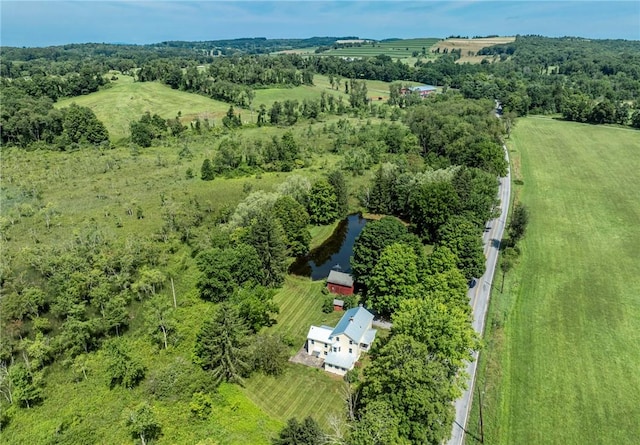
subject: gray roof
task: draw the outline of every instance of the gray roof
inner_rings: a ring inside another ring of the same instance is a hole
[[[413,91],[419,91],[417,92],[424,91],[433,91],[437,89],[436,87],[429,85],[421,85],[423,86],[419,86],[411,87],[410,90]]]
[[[339,299],[334,299],[333,301],[333,305],[335,306],[339,306],[343,307],[344,305],[344,301]]]
[[[346,335],[352,340],[358,343],[369,329],[375,316],[362,307],[356,307],[346,311],[337,325],[331,333],[331,337],[333,337],[344,333]]]
[[[330,339],[332,328],[324,326],[323,327],[311,326],[307,335],[307,339],[318,341],[326,344],[333,343]]]
[[[325,358],[325,364],[329,364],[349,370],[352,369],[357,357],[352,354],[338,353],[331,351]]]
[[[373,329],[369,329],[365,334],[363,338],[362,340],[361,338],[361,343],[368,345],[371,345],[375,338],[377,331],[378,330]]]
[[[350,287],[353,286],[353,279],[351,275],[333,270],[331,270],[327,279],[328,283],[337,284]]]

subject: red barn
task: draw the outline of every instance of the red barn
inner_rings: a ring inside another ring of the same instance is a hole
[[[348,274],[332,270],[329,275],[327,279],[327,289],[332,293],[342,295],[352,295],[354,292],[354,285],[352,276]]]

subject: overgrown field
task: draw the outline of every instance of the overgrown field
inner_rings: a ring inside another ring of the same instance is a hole
[[[288,127],[243,128],[236,136],[244,143],[251,143],[255,137],[270,138],[291,131],[304,147],[309,166],[289,172],[271,172],[228,178],[218,176],[212,181],[200,180],[200,168],[204,158],[212,158],[223,135],[213,132],[200,136],[189,133],[180,141],[169,138],[147,149],[118,143],[114,149],[103,150],[90,148],[69,152],[2,149],[2,248],[4,259],[17,256],[16,267],[25,266],[21,252],[42,246],[73,243],[75,238],[92,231],[110,239],[146,239],[158,234],[165,221],[165,212],[174,206],[196,206],[215,216],[224,207],[232,208],[253,190],[271,191],[291,175],[300,174],[313,180],[333,168],[340,159],[339,155],[328,152],[332,137],[322,127],[343,118],[355,124],[359,118],[329,116],[323,121]],[[175,388],[160,387],[158,382],[169,381],[168,373],[182,373],[183,380],[198,374],[191,357],[196,334],[205,319],[211,315],[211,304],[200,300],[195,286],[199,271],[187,247],[176,245],[166,267],[181,263],[174,281],[178,304],[176,319],[179,324],[176,345],[164,351],[150,346],[144,326],[142,304],[134,301],[130,310],[128,331],[124,336],[134,356],[146,366],[146,377],[141,385],[131,390],[117,386],[110,390],[105,358],[101,350],[88,353],[84,369],[86,377],[69,363],[60,360],[46,370],[43,403],[32,408],[14,410],[8,427],[2,431],[3,443],[49,443],[54,436],[59,443],[127,443],[126,412],[142,402],[151,404],[162,427],[162,436],[157,443],[195,443],[214,437],[218,444],[267,444],[291,415],[301,416],[312,415],[325,427],[330,416],[342,411],[342,380],[333,378],[318,370],[288,363],[283,377],[275,378],[256,374],[247,380],[245,388],[226,384],[210,394],[215,404],[210,416],[200,421],[190,413],[191,393],[176,383]],[[274,299],[280,308],[276,324],[268,330],[284,334],[293,344],[292,353],[302,345],[310,324],[335,324],[340,315],[322,313],[322,284],[306,279],[289,277]],[[176,100],[176,104],[216,103],[206,98],[174,90],[156,83],[135,83],[120,79],[113,88],[75,99],[106,116],[105,123],[138,118],[145,110],[114,109],[111,113],[101,102],[108,96],[115,104],[132,95],[134,103],[144,103],[160,92],[167,101]],[[370,171],[361,176],[345,176],[352,189],[351,208],[357,208],[356,189],[370,177]],[[335,225],[313,228],[313,246],[330,235]],[[172,113],[168,107],[158,109],[155,102],[148,102],[152,113]],[[171,301],[169,285],[159,292]],[[181,108],[184,115],[195,108]],[[186,176],[190,168],[194,177]]]
[[[508,144],[515,164],[520,167],[523,185],[517,189],[520,200],[530,209],[530,225],[522,243],[519,263],[507,276],[504,295],[494,291],[486,338],[488,347],[483,354],[478,384],[482,393],[485,441],[494,444],[582,444],[586,443],[617,444],[637,444],[640,433],[640,375],[640,324],[640,223],[637,187],[640,176],[640,133],[634,130],[570,123],[538,118],[528,118],[519,121]],[[470,425],[473,433],[478,434],[478,398]]]
[[[81,231],[88,227],[96,227],[116,237],[136,236],[157,233],[163,224],[163,214],[169,204],[188,203],[200,206],[210,213],[215,213],[226,207],[233,207],[249,193],[258,190],[272,191],[289,176],[297,174],[314,179],[334,167],[340,156],[325,152],[330,140],[322,131],[326,121],[285,129],[273,127],[247,128],[240,133],[240,140],[250,144],[255,136],[265,140],[291,130],[312,159],[309,167],[288,172],[268,172],[232,178],[219,177],[211,181],[201,181],[200,170],[203,160],[214,156],[218,144],[223,136],[188,137],[181,141],[167,140],[161,145],[143,149],[123,147],[102,151],[91,149],[65,153],[50,151],[26,151],[18,149],[4,149],[2,155],[2,185],[0,192],[2,203],[1,226],[5,237],[3,251],[13,255],[23,248],[26,241],[31,245],[63,242],[75,231]],[[368,172],[364,176],[348,177],[353,193],[351,203],[357,207],[356,190],[370,178]],[[339,118],[332,116],[326,122],[334,122]],[[143,89],[147,84],[136,83]],[[189,169],[194,177],[186,176]],[[307,136],[310,129],[314,136]]]

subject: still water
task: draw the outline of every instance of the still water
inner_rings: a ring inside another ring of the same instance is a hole
[[[359,214],[352,214],[340,222],[331,236],[320,246],[310,252],[307,256],[298,258],[292,265],[289,270],[292,274],[311,277],[314,281],[326,278],[331,270],[335,267],[336,269],[346,273],[351,273],[350,257],[352,256],[354,243],[367,221]]]

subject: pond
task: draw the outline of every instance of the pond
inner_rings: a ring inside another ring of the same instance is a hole
[[[353,247],[356,239],[366,224],[367,220],[363,218],[361,214],[352,214],[340,222],[331,236],[321,245],[310,252],[307,256],[298,258],[290,267],[289,272],[295,275],[311,277],[314,280],[325,279],[333,268],[342,272],[351,273],[350,257],[353,255]]]

